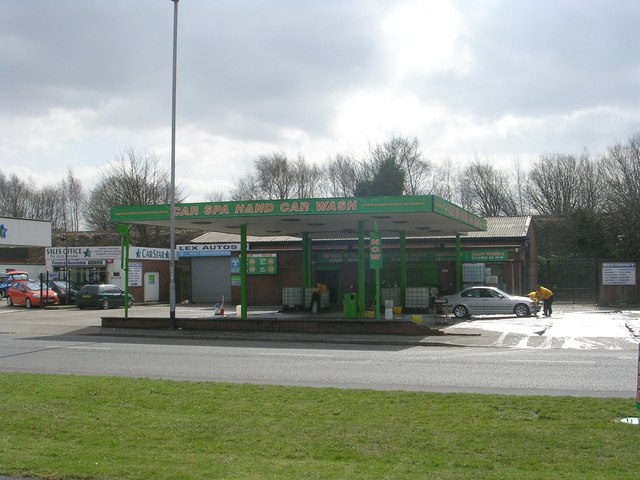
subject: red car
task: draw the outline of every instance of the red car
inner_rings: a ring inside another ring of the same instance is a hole
[[[52,290],[43,285],[41,290],[41,282],[24,281],[17,281],[10,285],[7,291],[7,303],[9,306],[18,305],[25,305],[26,308],[31,308],[32,306],[51,305],[58,305],[59,302],[57,294]]]

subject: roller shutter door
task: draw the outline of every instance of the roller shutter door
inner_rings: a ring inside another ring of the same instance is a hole
[[[207,303],[214,304],[220,302],[223,295],[226,301],[231,301],[230,257],[201,257],[192,259],[191,268],[192,302],[197,303]]]

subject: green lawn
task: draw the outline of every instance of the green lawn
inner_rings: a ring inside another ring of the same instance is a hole
[[[419,479],[431,478],[518,479],[635,479],[640,475],[640,427],[619,423],[617,418],[639,416],[632,399],[600,399],[389,392],[196,383],[134,379],[18,374],[0,374],[0,474],[55,479]]]

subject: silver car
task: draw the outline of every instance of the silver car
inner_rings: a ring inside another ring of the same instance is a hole
[[[519,317],[534,315],[537,313],[538,309],[537,303],[528,297],[517,296],[511,295],[495,287],[487,286],[471,286],[455,294],[443,297],[446,301],[446,306],[449,311],[458,318],[468,317],[472,315],[493,314],[514,314]]]

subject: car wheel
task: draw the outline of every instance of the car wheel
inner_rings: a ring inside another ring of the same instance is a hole
[[[28,309],[30,309],[32,305],[31,302],[31,301],[28,297],[25,301],[25,307]]]
[[[110,306],[109,301],[108,299],[103,299],[101,304],[101,308],[105,310],[109,309]]]
[[[13,302],[10,296],[7,296],[7,305],[9,306],[13,306]]]
[[[514,312],[518,317],[529,316],[530,314],[530,310],[528,306],[524,304],[519,304],[514,307]]]
[[[4,290],[0,290],[0,299],[4,298],[5,294]]]
[[[129,299],[128,308],[131,308],[132,307],[134,303],[132,299]]]
[[[469,313],[466,307],[462,305],[457,305],[453,310],[452,312],[456,318],[461,318],[468,317]]]

